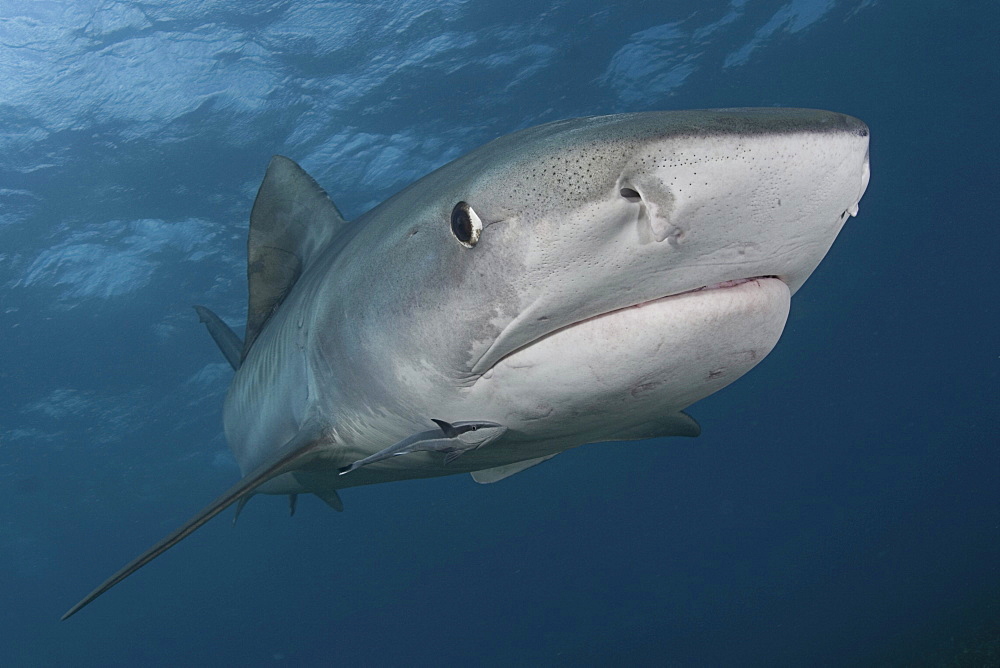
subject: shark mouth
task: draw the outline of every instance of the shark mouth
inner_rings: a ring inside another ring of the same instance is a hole
[[[616,309],[593,317],[596,318],[628,308],[638,308],[650,303],[657,302],[679,296],[689,294],[710,290],[730,288],[752,282],[768,279],[775,279],[780,280],[778,276],[771,275],[753,277],[729,280],[676,293],[620,309]],[[592,318],[589,318],[578,322],[583,322]],[[567,326],[572,326],[579,323],[574,323]]]
[[[659,303],[687,295],[708,291],[728,289],[751,283],[769,280],[783,280],[779,277],[774,275],[763,275],[752,277],[728,280],[679,292],[600,313],[572,322],[544,333],[492,360],[486,367],[482,369],[482,373],[486,374],[504,360],[547,338],[554,336],[569,329],[591,321],[633,309],[639,309],[652,304]],[[475,366],[480,369],[490,357],[506,332],[500,335],[490,348],[480,359]]]

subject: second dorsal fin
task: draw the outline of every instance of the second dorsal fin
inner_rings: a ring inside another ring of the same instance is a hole
[[[345,222],[337,208],[318,184],[292,160],[276,155],[271,160],[251,211],[247,269],[249,296],[246,331],[242,353],[244,359],[268,319],[289,292],[304,270]]]

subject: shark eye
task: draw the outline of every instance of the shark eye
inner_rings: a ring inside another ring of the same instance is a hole
[[[467,202],[461,201],[454,206],[451,215],[451,229],[456,239],[464,246],[470,248],[476,245],[479,240],[483,227],[481,219]]]

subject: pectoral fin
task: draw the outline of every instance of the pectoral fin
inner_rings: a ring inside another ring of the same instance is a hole
[[[213,339],[234,370],[238,370],[241,364],[243,343],[235,332],[213,312],[206,307],[195,305],[194,307],[199,317],[200,322],[205,323],[208,330]]]
[[[482,484],[487,484],[499,481],[550,459],[560,453],[556,453],[550,455],[506,465],[478,471],[472,472],[471,475],[476,482]]]
[[[312,460],[315,454],[328,443],[319,425],[310,425],[302,430],[272,457],[242,479],[198,513],[193,518],[115,573],[63,615],[62,620],[67,619],[124,579],[185,538],[233,503],[240,501],[259,486],[272,478],[300,467]]]
[[[679,436],[688,437],[696,437],[700,435],[701,429],[696,420],[682,411],[671,414],[663,415],[656,419],[608,435],[607,441],[641,440],[654,438]]]

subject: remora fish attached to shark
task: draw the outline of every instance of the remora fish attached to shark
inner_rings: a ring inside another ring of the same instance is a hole
[[[453,425],[446,422],[434,419],[439,428],[411,435],[402,441],[340,469],[339,473],[343,475],[364,466],[395,456],[399,456],[421,451],[444,453],[444,463],[447,464],[466,452],[479,448],[500,438],[507,429],[499,424],[488,422],[460,422]]]
[[[468,472],[479,482],[497,481],[581,444],[699,434],[699,425],[682,410],[739,378],[767,355],[780,337],[792,296],[821,261],[869,184],[868,127],[856,118],[826,111],[770,108],[638,113],[553,122],[502,137],[442,167],[352,222],[347,222],[313,179],[288,158],[273,158],[252,208],[248,249],[249,308],[243,341],[206,308],[198,313],[236,372],[224,406],[225,435],[245,476],[197,516],[115,574],[66,613],[68,617],[226,508],[257,493],[292,495],[312,493],[341,510],[338,488]],[[491,424],[483,442],[463,442],[453,425]],[[430,419],[440,420],[442,435],[427,430]]]

